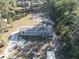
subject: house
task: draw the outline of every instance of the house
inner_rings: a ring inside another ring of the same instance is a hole
[[[28,36],[26,37],[33,36],[38,36],[36,37],[41,36],[53,37],[53,33],[52,30],[49,29],[49,28],[42,26],[31,27],[33,26],[29,27],[24,27],[20,29],[19,34],[21,36]]]
[[[24,7],[30,4],[30,2],[26,0],[17,0],[17,6],[20,7]]]
[[[45,0],[17,0],[17,6],[22,7],[24,7],[27,6],[25,7],[29,6],[33,6],[43,4],[47,1]]]

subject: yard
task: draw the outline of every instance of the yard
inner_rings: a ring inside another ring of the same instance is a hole
[[[18,30],[21,26],[31,26],[39,24],[40,21],[36,20],[32,20],[32,14],[28,14],[28,15],[23,17],[18,20],[17,20],[12,23],[13,27],[8,29],[10,30],[9,31],[5,33],[4,32],[1,36],[1,38],[6,42],[8,42],[8,38],[11,33]],[[7,45],[7,43],[6,43],[5,47],[1,48],[0,49],[0,53],[2,53],[2,52],[5,48]]]

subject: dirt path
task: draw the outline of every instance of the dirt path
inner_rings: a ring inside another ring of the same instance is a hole
[[[6,43],[8,40],[8,38],[11,33],[18,30],[21,26],[33,26],[34,24],[34,26],[38,24],[39,24],[40,21],[36,20],[32,20],[32,18],[31,20],[32,16],[33,15],[29,14],[28,15],[24,17],[19,20],[17,20],[14,22],[13,23],[13,27],[9,29],[9,31],[3,34],[2,33],[2,38]],[[4,47],[0,49],[0,53],[2,53],[2,51],[6,48]]]

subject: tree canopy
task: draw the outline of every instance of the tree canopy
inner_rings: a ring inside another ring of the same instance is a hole
[[[50,12],[50,15],[52,19],[55,23],[55,27],[57,35],[60,36],[63,42],[63,45],[65,43],[66,44],[65,47],[62,45],[64,49],[66,46],[68,49],[68,55],[69,59],[78,59],[79,58],[78,54],[79,56],[79,43],[78,45],[79,38],[78,40],[79,36],[78,31],[79,33],[78,28],[79,28],[78,25],[79,25],[78,22],[79,22],[78,17],[75,12],[75,11],[77,8],[77,1],[73,0],[52,0],[52,4],[51,2],[52,5],[51,10],[52,8],[52,12]]]

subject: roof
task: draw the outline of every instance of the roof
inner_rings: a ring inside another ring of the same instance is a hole
[[[29,30],[28,27],[22,28],[20,30],[19,35],[24,36],[41,36],[39,35],[46,36],[53,36],[53,34],[52,30],[49,29],[49,28],[41,26],[39,27],[40,26],[32,27],[33,26],[29,27]]]

